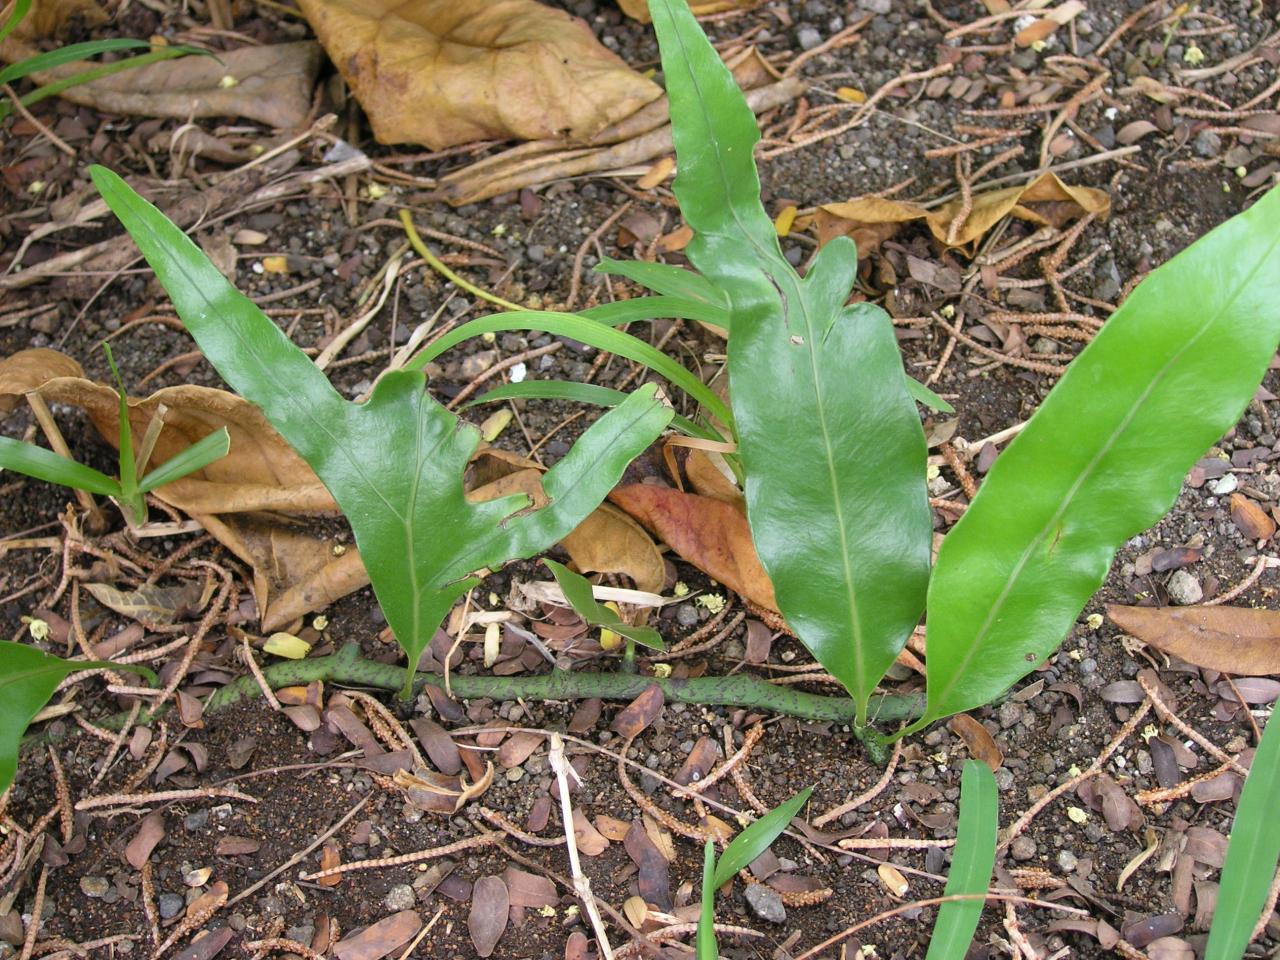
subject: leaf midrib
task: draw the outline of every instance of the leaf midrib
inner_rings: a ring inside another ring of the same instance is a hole
[[[1157,373],[1070,488],[1059,507],[1038,534],[1030,541],[1015,565],[978,631],[959,659],[952,664],[951,677],[943,686],[936,703],[944,703],[958,682],[968,674],[971,663],[984,646],[985,640],[1033,555],[1070,508],[1075,498],[1100,463],[1118,442],[1157,386],[1168,376],[1170,371],[1201,338],[1207,334],[1243,293],[1280,242],[1278,238],[1273,241],[1232,295],[1169,360]],[[929,708],[925,717],[934,718],[944,715],[935,711],[933,695],[929,690]]]

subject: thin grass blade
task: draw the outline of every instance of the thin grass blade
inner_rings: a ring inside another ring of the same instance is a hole
[[[1273,710],[1257,749],[1238,804],[1220,880],[1218,895],[1204,960],[1238,960],[1242,957],[1265,904],[1280,856],[1280,816],[1276,811],[1280,795],[1280,721]]]
[[[812,791],[811,787],[805,789],[762,816],[744,829],[731,841],[717,862],[713,887],[717,889],[762,854],[785,829],[807,801]]]
[[[998,814],[998,794],[996,782],[990,768],[980,761],[969,759],[964,765],[961,778],[961,795],[957,837],[950,871],[943,896],[970,895],[980,896],[986,893],[993,870],[997,838]],[[984,904],[983,899],[944,902],[941,906],[929,944],[926,960],[963,960],[975,933]]]
[[[5,437],[0,437],[0,467],[41,480],[103,496],[119,497],[121,493],[120,483],[98,471],[36,445]]]
[[[139,483],[139,490],[146,493],[173,482],[207,466],[228,454],[230,445],[230,440],[227,428],[223,427],[188,447],[146,474]]]

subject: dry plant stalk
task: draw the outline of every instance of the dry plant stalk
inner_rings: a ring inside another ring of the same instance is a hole
[[[582,872],[573,824],[572,810],[569,797],[569,765],[565,757],[563,740],[559,735],[552,733],[548,759],[557,778],[560,799],[561,813],[574,888],[592,924],[603,960],[614,960],[614,955],[588,879]]]

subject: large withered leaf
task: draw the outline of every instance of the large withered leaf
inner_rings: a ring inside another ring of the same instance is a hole
[[[494,875],[482,877],[475,882],[472,893],[472,901],[468,919],[468,929],[474,946],[479,956],[485,959],[491,955],[506,929],[508,923],[510,900],[507,886],[502,877]]]
[[[1108,605],[1107,613],[1119,627],[1148,644],[1198,666],[1238,675],[1280,675],[1280,612],[1273,610],[1223,606],[1149,607]]]
[[[421,0],[413,4],[379,0],[302,0],[301,9],[368,115],[376,138],[383,143],[422,143],[434,149],[481,139],[535,139],[565,137],[580,142],[660,96],[660,89],[602,46],[586,24],[568,13],[528,0]]]

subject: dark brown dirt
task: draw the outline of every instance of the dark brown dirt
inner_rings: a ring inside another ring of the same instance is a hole
[[[206,749],[209,761],[138,789],[198,787],[233,782],[260,802],[186,801],[161,806],[168,834],[152,855],[156,892],[176,909],[208,887],[183,880],[204,867],[234,895],[277,869],[361,802],[365,805],[334,835],[343,861],[395,856],[472,837],[484,826],[471,806],[451,817],[414,810],[335,742],[319,743],[257,699],[205,717],[201,728],[170,730],[171,739]],[[475,282],[506,297],[564,301],[577,248],[629,195],[613,180],[563,182],[538,190],[532,213],[513,195],[453,210],[406,189],[357,203],[359,226],[347,223],[339,184],[238,216],[196,236],[204,242],[248,228],[267,235],[262,246],[241,247],[235,282],[252,297],[286,293],[317,277],[322,283],[271,303],[300,346],[313,346],[361,311],[356,298],[402,236],[393,220],[402,204],[429,226],[489,247],[457,267]],[[1121,550],[1108,581],[1057,653],[1001,704],[975,713],[1005,752],[999,780],[1002,826],[1097,755],[1133,709],[1104,701],[1100,691],[1150,665],[1123,645],[1113,625],[1089,620],[1108,602],[1167,601],[1170,573],[1147,573],[1150,550],[1191,544],[1202,554],[1188,569],[1209,599],[1246,577],[1259,551],[1241,537],[1211,485],[1186,487],[1170,516]],[[1081,168],[1064,179],[1110,190],[1113,215],[1087,229],[1068,262],[1102,251],[1069,288],[1114,303],[1125,285],[1244,207],[1250,194],[1234,168],[1263,169],[1274,150],[1225,135],[1216,146],[1197,127],[1171,132],[1156,102],[1121,88],[1142,74],[1170,83],[1190,40],[1175,33],[1162,60],[1163,28],[1131,30],[1101,61],[1114,74],[1106,96],[1082,107],[1077,124],[1108,147],[1131,119],[1154,119],[1163,132],[1141,140],[1140,172],[1111,161]],[[922,158],[964,121],[961,101],[914,86],[858,129],[761,165],[768,209],[844,200],[917,178],[903,197],[951,189],[952,161]],[[48,211],[23,212],[84,187],[86,164],[99,161],[136,177],[167,175],[168,153],[148,157],[140,145],[174,123],[113,117],[47,100],[34,112],[78,148],[73,162],[11,120],[0,150],[1,264]],[[944,45],[942,27],[913,4],[817,2],[767,5],[709,27],[721,41],[763,25],[755,39],[767,54],[797,52],[809,28],[824,37],[876,9],[858,44],[815,59],[806,71],[821,85],[873,91],[896,75],[934,66]],[[1112,831],[1097,811],[1078,823],[1066,811],[1087,803],[1072,792],[1041,813],[1001,869],[1039,867],[1075,889],[1062,900],[1119,929],[1134,919],[1175,913],[1168,858],[1154,856],[1116,893],[1117,876],[1148,843],[1142,830]],[[142,810],[78,821],[69,861],[50,871],[41,937],[79,941],[140,934],[94,955],[135,958],[149,954],[139,875],[122,857],[141,820]],[[432,862],[351,873],[334,889],[299,879],[320,866],[318,850],[209,922],[235,931],[222,956],[249,957],[246,941],[277,934],[308,942],[328,919],[345,935],[401,909],[394,887],[422,883]],[[56,302],[57,312],[6,326],[0,302],[0,358],[27,347],[59,345],[99,380],[108,373],[98,341],[132,319],[159,313],[168,303],[147,272],[134,268],[117,277],[74,274],[6,294],[10,304]],[[747,909],[741,882],[717,902],[717,919],[758,929],[763,938],[721,941],[725,957],[794,957],[834,933],[895,905],[870,858],[829,850],[823,863],[793,840],[782,839],[774,852],[835,893],[821,906],[789,908],[784,924],[770,925]],[[773,717],[746,770],[755,795],[770,806],[813,784],[813,816],[874,784],[881,774],[846,728]],[[876,836],[940,839],[953,836],[964,743],[940,725],[910,741],[888,789],[837,826]],[[1053,383],[1046,375],[1005,365],[977,373],[986,359],[959,346],[934,387],[957,408],[958,435],[973,440],[1027,419]],[[391,351],[452,294],[446,317],[479,316],[484,307],[418,268],[348,354],[369,357],[334,371],[334,383],[349,397],[367,389]],[[422,918],[440,917],[412,957],[474,957],[467,927],[470,884],[512,862],[501,849],[460,852],[448,881],[413,901]],[[179,383],[220,384],[209,364],[194,356],[142,379],[194,347],[189,337],[167,325],[135,325],[112,342],[126,380],[138,392]],[[738,743],[753,719],[738,711],[669,704],[629,754],[656,773],[672,778],[698,739],[733,726]],[[58,551],[6,548],[0,543],[0,632],[14,638],[61,573]],[[570,889],[550,911],[523,910],[494,955],[524,960],[566,956],[566,939],[586,926]],[[1183,29],[1230,27],[1195,39],[1212,65],[1251,48],[1275,24],[1270,6],[1203,4]],[[0,475],[0,538],[58,536],[65,491]],[[1174,667],[1161,672],[1187,720],[1220,745],[1252,743],[1246,717],[1222,709],[1202,674]],[[1270,509],[1280,495],[1274,401],[1258,400],[1220,451],[1267,450],[1239,475]],[[50,723],[74,798],[119,788],[137,766],[127,752],[95,790],[88,788],[104,746],[63,718]],[[641,818],[609,756],[570,745],[584,779],[572,802],[589,817]],[[513,771],[500,770],[481,802],[521,826],[553,781],[544,746]],[[329,609],[326,641],[359,643],[377,660],[398,656],[367,588]],[[858,941],[882,957],[922,957],[934,911],[917,907],[822,955],[854,957]],[[974,107],[997,107],[997,90],[1038,81],[1042,62],[1033,51],[983,50],[967,75],[990,83]],[[470,701],[460,725],[494,723],[563,731],[576,704]],[[634,66],[657,61],[651,33],[606,4],[568,4]],[[1232,803],[1183,801],[1144,810],[1147,824],[1171,844],[1189,824],[1229,832]],[[501,359],[551,340],[510,332],[451,352],[433,371],[433,389],[450,398],[466,384],[463,359],[488,349]],[[633,862],[617,842],[583,863],[596,895],[618,909],[638,890]],[[37,750],[25,756],[8,813],[28,826],[54,802],[50,764]],[[1095,4],[1055,50],[1087,57],[1139,3]],[[1101,953],[1095,939],[1048,929],[1050,911],[1020,908],[1020,925],[1043,955]],[[910,899],[939,895],[948,854],[895,849],[890,859],[907,873]],[[1231,103],[1245,102],[1273,83],[1276,67],[1265,62],[1194,85]],[[669,882],[676,914],[698,900],[701,848],[677,837]],[[1107,769],[1130,795],[1156,785],[1151,754],[1136,734]],[[905,363],[922,380],[935,368],[947,338],[940,327],[901,328]],[[70,448],[89,464],[111,472],[114,454],[76,411],[57,409]],[[595,355],[572,344],[530,365],[530,376],[583,379]],[[903,314],[920,315],[956,300],[899,272],[893,295]],[[742,670],[745,636],[740,628],[707,656],[678,663],[692,674]],[[112,224],[58,233],[29,250],[25,266],[111,234]],[[523,431],[535,441],[577,411],[567,404],[530,403],[521,407]],[[1001,910],[991,905],[971,956],[997,956],[1009,951]],[[225,628],[217,627],[196,667],[240,674]],[[146,36],[178,20],[135,4],[113,34]],[[263,9],[238,16],[236,28],[267,42],[295,34]],[[698,815],[650,774],[634,775],[644,793],[687,824]],[[688,362],[723,346],[701,331],[682,329],[667,350]],[[493,576],[477,594],[507,597],[513,583],[543,577],[529,565],[516,565]],[[1044,114],[1028,122],[1027,155],[992,170],[990,178],[1034,168]],[[563,851],[511,842],[511,847],[562,878],[570,871]],[[679,638],[709,614],[690,603],[659,623],[669,640]],[[1235,603],[1276,606],[1277,573],[1271,569]],[[621,705],[609,704],[587,740],[610,751],[622,745],[607,725]],[[114,633],[128,622],[87,602],[85,627]],[[12,906],[29,917],[39,867],[23,874]],[[655,194],[635,206],[674,230],[679,216]],[[808,654],[785,637],[772,648],[771,667],[800,663]],[[921,232],[898,236],[902,251],[937,260],[938,252]],[[979,16],[977,4],[941,2],[935,12],[963,24]],[[252,854],[219,856],[215,844],[228,835],[260,842]],[[91,717],[122,706],[106,693],[87,692],[79,700]],[[581,420],[540,448],[549,463],[564,454]],[[420,176],[438,176],[459,163],[456,157],[400,167]],[[1202,956],[1205,932],[1188,916],[1175,932]],[[23,409],[3,420],[4,435],[22,437],[32,421]],[[747,806],[728,779],[709,796],[737,809]],[[631,369],[613,359],[595,381],[615,386]],[[601,240],[611,257],[637,253],[611,230]],[[288,274],[259,273],[264,255],[287,255]],[[388,163],[398,152],[375,145],[364,131],[360,147]],[[1262,956],[1280,943],[1274,922],[1254,949]],[[679,561],[674,574],[697,588],[706,577]],[[523,433],[510,427],[498,443],[523,454]],[[605,299],[602,280],[587,273],[583,295]],[[783,248],[805,258],[813,245],[797,238]],[[182,544],[176,539],[147,545],[158,557]],[[1078,141],[1064,161],[1097,152]],[[254,751],[241,767],[231,759],[251,741]],[[1049,350],[1075,351],[1078,343],[1047,341]],[[402,708],[383,698],[408,721],[424,707]],[[36,178],[48,184],[39,201],[29,191]],[[981,304],[967,304],[970,321],[981,322]],[[1015,222],[1002,242],[1030,231]],[[543,837],[561,831],[554,811]],[[904,670],[899,688],[919,687]]]

